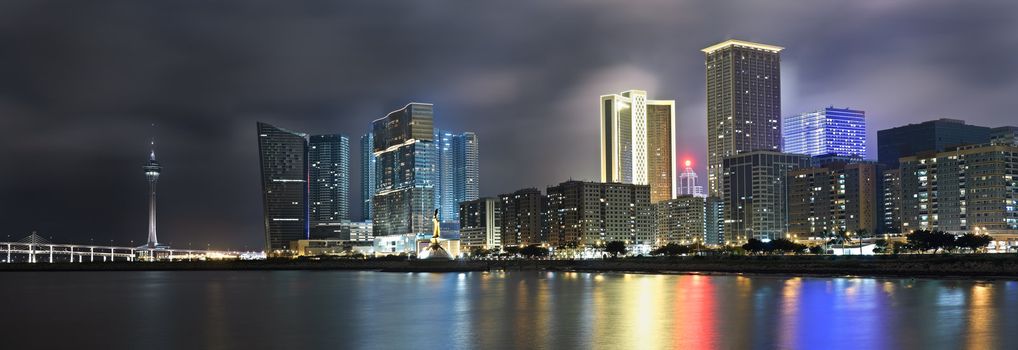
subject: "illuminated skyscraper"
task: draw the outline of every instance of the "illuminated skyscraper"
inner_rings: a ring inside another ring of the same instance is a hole
[[[813,156],[835,155],[841,157],[865,157],[866,151],[866,124],[864,111],[841,108],[827,107],[818,110],[784,118],[782,130],[783,134],[783,152],[790,153],[805,154]]]
[[[728,40],[700,50],[705,54],[707,113],[708,163],[708,192],[712,197],[721,195],[722,159],[745,152],[760,150],[777,152],[781,150],[780,52],[782,47],[736,40]]]
[[[675,145],[674,130],[675,114],[673,100],[648,100],[646,91],[638,90],[628,90],[620,94],[602,95],[600,107],[601,115],[600,121],[601,139],[600,153],[601,161],[601,181],[634,184],[650,185],[652,202],[670,199],[675,196],[675,164],[674,149]]]
[[[162,167],[156,160],[153,140],[149,160],[143,168],[149,185],[149,219],[147,245],[148,248],[155,248],[159,245],[157,237],[156,226],[156,212],[157,196],[156,191],[158,179],[161,173]]]
[[[334,226],[344,221],[349,221],[349,140],[345,135],[312,135],[309,139],[308,155],[309,163],[309,178],[311,182],[309,186],[309,205],[311,226]]]
[[[308,186],[307,135],[287,130],[259,122],[257,124],[260,164],[262,184],[266,253],[270,255],[277,255],[288,249],[290,242],[308,238],[309,227],[308,198]]]
[[[697,184],[697,175],[692,166],[692,162],[689,160],[684,161],[685,169],[679,176],[678,185],[678,195],[690,195],[698,197],[706,197],[701,186]]]
[[[434,207],[434,150],[433,105],[425,103],[409,103],[405,107],[391,112],[387,116],[373,121],[373,152],[376,158],[377,191],[372,198],[372,207],[371,211],[375,236],[403,234],[430,233],[432,229],[432,218]]]
[[[722,187],[725,221],[724,231],[726,244],[742,244],[752,237],[763,240],[785,238],[788,230],[788,214],[789,210],[788,197],[789,182],[788,175],[794,169],[810,166],[810,158],[805,155],[783,153],[767,151],[754,151],[723,158],[723,168]]]
[[[434,138],[435,142],[435,178],[434,182],[435,190],[435,207],[440,210],[440,217],[443,222],[459,222],[459,203],[478,199],[479,193],[478,139],[473,132],[466,132],[458,134],[436,129]]]
[[[376,159],[373,152],[373,140],[372,133],[369,132],[361,137],[360,142],[361,151],[360,155],[361,175],[361,195],[362,201],[361,206],[362,216],[362,221],[366,221],[371,220],[371,201],[378,185],[377,178],[375,174]]]

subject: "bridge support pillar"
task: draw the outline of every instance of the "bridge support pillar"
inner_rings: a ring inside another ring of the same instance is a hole
[[[35,255],[34,246],[33,244],[29,244],[29,263],[34,263],[36,262]]]
[[[49,263],[53,263],[54,262],[53,258],[54,248],[51,244],[49,247],[50,248],[49,253]]]
[[[94,247],[90,247],[90,262],[94,262]]]
[[[9,242],[7,245],[7,257],[6,261],[7,263],[11,263],[11,245]]]

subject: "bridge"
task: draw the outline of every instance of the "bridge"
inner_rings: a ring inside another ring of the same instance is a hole
[[[94,245],[64,244],[52,243],[34,233],[16,242],[0,242],[0,258],[5,263],[53,263],[57,262],[68,263],[99,262],[128,261],[176,261],[236,259],[241,255],[236,252],[231,252],[204,250],[174,249],[162,247],[152,248],[144,247],[129,247]]]

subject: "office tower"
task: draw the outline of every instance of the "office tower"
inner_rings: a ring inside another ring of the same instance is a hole
[[[376,159],[373,150],[373,134],[370,132],[361,137],[360,141],[361,153],[360,157],[361,173],[361,197],[362,201],[361,206],[362,216],[361,214],[362,221],[368,221],[372,219],[371,210],[371,202],[376,190],[378,183],[376,175]]]
[[[833,155],[843,157],[856,157],[863,158],[866,154],[866,124],[864,111],[845,108],[836,108],[832,106],[801,114],[784,118],[782,129],[783,135],[783,152],[790,153],[805,154],[813,156]]]
[[[1018,146],[981,144],[962,146],[950,151],[921,153],[915,156],[900,158],[902,200],[902,231],[909,232],[920,229],[945,231],[957,234],[967,233],[1010,234],[1018,233],[1018,211],[1015,206],[1018,199]]]
[[[763,240],[785,238],[788,228],[788,182],[787,177],[791,169],[809,167],[810,157],[804,155],[765,151],[754,151],[739,154],[722,159],[722,190],[724,203],[726,244],[741,244],[752,238]]]
[[[523,246],[542,243],[546,241],[548,226],[547,219],[548,197],[544,195],[537,188],[529,188],[506,194],[501,194],[499,198],[501,205],[501,236],[503,246]]]
[[[149,187],[149,210],[148,235],[146,247],[151,249],[159,246],[156,227],[156,205],[157,200],[156,191],[158,179],[161,173],[162,167],[156,160],[153,141],[151,144],[152,148],[148,162],[143,168]]]
[[[502,246],[501,237],[501,220],[502,216],[500,200],[495,198],[481,198],[474,200],[461,202],[459,206],[460,236],[461,245],[468,249],[476,247],[487,249],[496,249]]]
[[[1014,145],[1018,146],[1018,127],[1012,126],[1005,126],[1001,127],[993,128],[990,133],[990,143],[997,145]]]
[[[373,121],[373,151],[376,158],[376,175],[378,183],[377,191],[372,198],[372,207],[373,231],[376,236],[404,234],[432,233],[432,217],[434,213],[433,156],[434,150],[433,105],[424,103],[409,103],[405,107],[391,112],[384,117]]]
[[[684,171],[679,175],[677,195],[691,195],[701,197],[705,197],[702,186],[698,185],[697,180],[698,176],[692,167],[692,163],[689,159],[684,162],[685,167]]]
[[[937,120],[928,121],[916,124],[911,124],[878,131],[878,161],[889,169],[898,168],[899,158],[916,155],[922,152],[940,152],[956,146],[972,144],[982,144],[990,142],[991,128],[966,124],[963,120],[959,120],[942,118]]]
[[[728,40],[701,50],[705,55],[707,112],[708,162],[708,195],[721,196],[722,158],[733,156],[743,152],[762,150],[777,152],[781,150],[781,138],[780,53],[782,47],[736,40]]]
[[[859,233],[864,230],[869,234],[876,234],[878,226],[878,183],[883,180],[879,177],[879,166],[875,163],[832,163],[822,167],[812,167],[792,170],[789,174],[788,214],[789,234],[796,238],[823,237],[842,231],[853,233]]]
[[[307,183],[308,170],[307,153],[307,135],[287,130],[259,122],[257,125],[262,186],[266,251],[268,255],[279,255],[289,248],[289,242],[308,238],[309,229]]]
[[[882,220],[881,227],[879,231],[885,233],[900,233],[902,223],[901,210],[902,202],[901,173],[898,167],[893,169],[886,169],[882,171],[882,184],[881,188],[882,194]]]
[[[685,245],[705,243],[707,229],[706,202],[704,197],[689,195],[681,195],[673,199],[654,204],[656,211],[656,245],[660,246],[671,243]]]
[[[709,245],[725,245],[724,224],[724,201],[718,197],[705,197],[705,243]]]
[[[600,149],[602,182],[613,182],[650,185],[652,202],[669,199],[675,196],[674,182],[675,162],[674,150],[675,146],[674,129],[675,115],[674,100],[648,100],[646,91],[639,90],[628,90],[620,94],[602,95],[600,99],[601,118],[600,123],[601,142]]]
[[[349,162],[350,154],[348,137],[341,135],[333,134],[331,135],[313,135],[309,137],[308,146],[309,179],[310,183],[308,187],[310,224],[312,228],[321,226],[336,225],[344,221],[349,221]]]
[[[434,137],[435,141],[435,178],[434,182],[435,190],[435,207],[440,210],[440,219],[444,222],[458,222],[459,208],[458,203],[477,199],[479,194],[479,172],[478,141],[475,133],[467,132],[457,134],[436,129]]]
[[[632,246],[652,247],[655,243],[654,213],[650,201],[650,185],[642,185],[615,183],[587,182],[570,180],[548,188],[548,243],[553,246],[566,246],[575,244],[581,246],[595,246],[612,241],[623,241]]]

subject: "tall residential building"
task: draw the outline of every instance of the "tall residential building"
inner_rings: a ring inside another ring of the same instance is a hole
[[[434,206],[440,210],[440,219],[444,222],[457,222],[459,218],[459,202],[476,200],[479,195],[479,164],[477,135],[472,132],[466,132],[457,134],[436,129],[434,137],[435,141],[435,202]]]
[[[882,219],[881,226],[879,231],[885,233],[901,233],[902,215],[901,209],[902,203],[901,172],[899,168],[893,169],[886,169],[882,171],[882,184],[881,188],[882,194]]]
[[[689,195],[681,195],[673,199],[654,204],[656,212],[656,245],[660,246],[671,243],[684,245],[695,244],[701,244],[705,242],[707,229],[706,202],[704,197]]]
[[[722,182],[725,222],[724,230],[726,244],[742,244],[752,237],[763,240],[785,238],[788,230],[788,175],[793,169],[808,167],[810,163],[810,156],[767,151],[754,151],[723,158],[722,163],[723,173]]]
[[[879,166],[875,163],[832,163],[826,166],[796,169],[789,173],[789,212],[788,216],[789,226],[788,233],[798,238],[815,237],[824,237],[828,234],[843,231],[854,233],[859,233],[863,230],[869,234],[876,234],[879,222],[878,210],[880,206],[878,192],[880,177]]]
[[[308,146],[309,180],[311,181],[308,187],[310,224],[313,227],[335,225],[341,222],[350,220],[349,211],[349,163],[350,159],[349,140],[346,136],[335,134],[329,135],[313,135],[309,137]]]
[[[907,232],[920,229],[945,231],[957,234],[965,233],[1012,234],[1018,233],[1018,164],[1018,146],[982,144],[962,146],[950,151],[921,153],[915,156],[901,158],[900,163],[902,198],[902,231]]]
[[[501,203],[499,199],[493,198],[481,198],[475,200],[460,202],[459,207],[460,237],[461,245],[468,249],[476,247],[487,249],[502,247],[501,236]]]
[[[782,47],[737,40],[728,40],[700,50],[705,54],[707,112],[708,164],[708,195],[721,196],[723,168],[722,159],[745,152],[760,150],[777,152],[781,150],[781,127],[780,54]]]
[[[685,195],[689,195],[701,197],[705,197],[702,186],[698,185],[697,179],[698,177],[692,167],[692,163],[689,159],[684,162],[685,167],[684,171],[679,175],[677,195],[680,196]]]
[[[654,246],[656,241],[653,209],[650,202],[650,187],[646,185],[615,183],[587,182],[571,180],[548,188],[548,243],[554,246],[565,246],[573,244],[581,246],[594,246],[612,241],[624,241],[631,245]]]
[[[432,229],[432,218],[434,207],[434,173],[433,156],[434,150],[433,105],[424,103],[409,103],[405,107],[391,112],[384,117],[373,121],[373,152],[376,158],[376,175],[378,183],[377,191],[372,198],[372,209],[373,231],[376,237],[401,234],[431,233]]]
[[[913,156],[923,152],[941,152],[953,147],[962,145],[990,143],[991,128],[966,124],[963,120],[941,118],[916,124],[911,124],[878,131],[878,161],[889,169],[898,168],[900,157]]]
[[[725,223],[724,218],[724,201],[719,197],[705,197],[705,243],[709,245],[725,245],[724,227]]]
[[[600,150],[602,182],[617,182],[621,183],[650,185],[652,202],[670,199],[675,196],[675,139],[674,135],[675,115],[674,100],[648,100],[646,91],[638,90],[629,90],[618,94],[602,95],[600,107],[601,116],[600,123],[601,137]]]
[[[845,108],[836,108],[832,106],[809,112],[784,118],[782,129],[783,135],[783,152],[789,153],[806,154],[811,156],[834,155],[844,157],[866,157],[866,124],[864,111]]]
[[[506,194],[501,194],[499,198],[501,205],[501,238],[503,246],[523,246],[546,242],[548,229],[547,215],[548,197],[544,195],[537,188],[529,188]]]
[[[290,242],[308,238],[309,223],[308,202],[308,184],[307,135],[287,130],[259,122],[257,125],[260,165],[262,184],[266,253],[270,255],[279,255],[289,248]]]
[[[372,219],[371,210],[371,202],[376,190],[378,183],[376,175],[376,159],[373,150],[373,134],[370,132],[360,137],[360,146],[361,152],[360,156],[361,174],[361,214],[362,221],[368,221]]]

